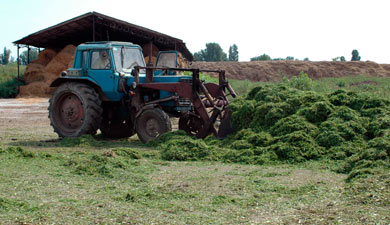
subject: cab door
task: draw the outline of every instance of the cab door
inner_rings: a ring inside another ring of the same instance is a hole
[[[97,50],[90,50],[90,62],[88,72],[89,76],[93,78],[99,85],[108,98],[112,100],[116,99],[116,94],[114,91],[114,72],[112,56],[109,50],[105,49],[101,49]]]

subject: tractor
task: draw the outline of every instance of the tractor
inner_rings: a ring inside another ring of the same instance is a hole
[[[226,79],[224,71],[177,68],[177,61],[178,53],[174,51],[159,52],[156,64],[146,66],[141,47],[138,45],[127,42],[88,42],[78,46],[75,53],[73,67],[61,73],[60,77],[53,81],[50,86],[56,89],[49,101],[49,118],[54,131],[61,137],[76,137],[86,134],[94,135],[99,128],[103,136],[111,138],[127,138],[137,133],[140,140],[144,143],[157,139],[164,133],[172,130],[170,117],[178,117],[178,128],[185,131],[189,135],[204,138],[212,133],[219,138],[224,138],[233,131],[230,123],[231,113],[228,107],[230,95],[234,98],[236,94]],[[211,72],[218,73],[219,84],[207,83],[199,78],[200,72]]]

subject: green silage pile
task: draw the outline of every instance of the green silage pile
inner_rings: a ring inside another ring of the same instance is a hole
[[[335,171],[349,174],[349,179],[369,174],[373,174],[376,170],[390,169],[390,101],[362,94],[340,90],[329,94],[322,94],[311,91],[300,90],[281,83],[257,87],[251,90],[247,95],[234,100],[230,106],[233,113],[231,121],[238,132],[221,141],[212,136],[199,140],[188,136],[182,131],[165,134],[156,144],[161,150],[162,158],[168,160],[213,160],[254,164],[287,163],[297,163],[309,160],[327,160],[335,165]]]

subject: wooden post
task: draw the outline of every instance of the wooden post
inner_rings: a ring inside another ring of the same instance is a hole
[[[17,85],[17,91],[19,94],[20,90],[20,84],[19,86],[20,78],[20,70],[19,66],[20,68],[20,64],[19,51],[20,47],[21,46],[17,45],[17,70],[18,74],[17,78],[18,76]]]
[[[27,48],[28,48],[27,60],[27,64],[31,63],[30,62],[30,47],[28,44]]]
[[[93,25],[92,23],[93,27],[93,42],[95,42],[95,17],[93,14]]]

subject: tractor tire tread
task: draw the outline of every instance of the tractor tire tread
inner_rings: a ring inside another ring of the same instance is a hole
[[[149,113],[155,114],[153,115],[157,117],[158,117],[160,121],[163,121],[164,133],[166,132],[170,132],[172,129],[172,124],[169,115],[161,109],[159,108],[152,108],[154,109],[149,109],[144,111],[138,118],[136,122],[136,126],[137,134],[138,138],[144,143],[146,143],[151,140],[143,136],[142,132],[140,132],[140,127],[139,120],[142,116],[142,114]],[[157,140],[161,135],[161,134],[156,138]]]
[[[98,94],[96,92],[91,86],[85,84],[74,82],[66,82],[58,87],[51,98],[49,100],[49,108],[48,106],[49,113],[50,125],[54,128],[54,132],[55,132],[61,137],[68,137],[66,136],[75,137],[80,136],[85,134],[89,134],[94,135],[99,128],[102,118],[102,112],[101,101]],[[81,128],[76,132],[70,135],[63,132],[57,127],[51,112],[54,110],[55,104],[55,99],[65,91],[69,91],[74,93],[82,99],[82,103],[84,107],[85,113],[85,121]]]

